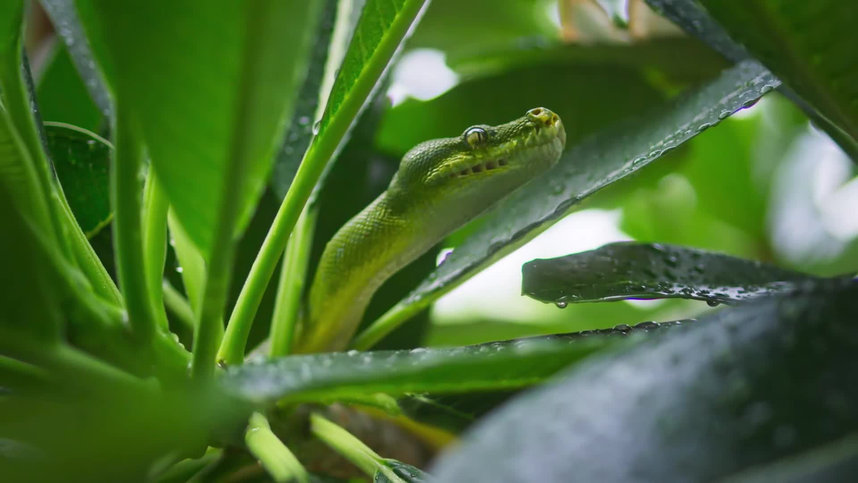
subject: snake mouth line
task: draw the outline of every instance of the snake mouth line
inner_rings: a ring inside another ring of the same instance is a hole
[[[502,169],[510,164],[510,159],[519,157],[526,152],[538,150],[550,149],[551,145],[560,139],[555,136],[543,136],[540,130],[536,130],[532,135],[528,137],[524,145],[517,152],[511,153],[507,156],[502,158],[485,160],[479,163],[449,174],[449,178],[459,178],[481,173]]]

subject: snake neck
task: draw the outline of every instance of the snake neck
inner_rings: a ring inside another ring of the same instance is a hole
[[[303,353],[344,350],[359,324],[373,295],[388,278],[430,248],[439,237],[426,232],[426,227],[419,233],[415,232],[414,213],[397,197],[385,192],[342,227],[327,244],[322,255],[309,292],[308,307],[302,325],[302,332],[296,352]]]

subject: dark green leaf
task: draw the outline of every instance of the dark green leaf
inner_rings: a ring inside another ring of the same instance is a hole
[[[86,36],[75,6],[75,0],[41,0],[42,5],[49,16],[56,32],[65,45],[72,62],[82,78],[91,98],[105,117],[111,117],[113,112],[110,97],[101,74],[98,72],[90,46],[89,40]],[[72,122],[72,120],[46,118],[50,120]],[[86,128],[86,124],[76,124]]]
[[[720,25],[712,19],[706,11],[694,0],[645,0],[648,5],[663,16],[674,22],[690,34],[702,40],[729,59],[736,62],[748,59],[749,55],[742,46],[733,41]]]
[[[313,126],[320,99],[320,91],[326,77],[325,65],[328,59],[334,27],[337,19],[337,13],[340,0],[324,0],[320,18],[315,34],[306,75],[295,102],[294,113],[290,122],[282,145],[278,151],[271,178],[271,187],[279,199],[284,198],[296,173],[301,160],[313,136]]]
[[[46,66],[38,81],[36,91],[41,116],[43,120],[51,122],[63,122],[92,131],[97,131],[102,123],[103,115],[93,101],[70,56],[66,47],[61,43],[57,43],[51,59]]]
[[[499,204],[488,214],[484,225],[461,246],[456,249],[419,287],[376,322],[377,331],[367,332],[355,344],[362,348],[371,345],[393,327],[456,286],[485,265],[509,252],[542,231],[571,210],[583,199],[600,189],[634,172],[740,109],[751,105],[780,83],[755,62],[744,62],[721,74],[719,78],[640,118],[599,134],[567,151],[556,166],[542,177],[533,181]]]
[[[385,459],[384,463],[394,471],[394,474],[406,482],[411,483],[418,483],[428,481],[430,477],[425,472],[415,467],[393,459]],[[375,474],[373,481],[376,483],[389,483],[391,480],[382,473],[380,472]]]
[[[825,118],[851,137],[854,143],[858,138],[858,65],[854,61],[853,45],[858,44],[858,31],[854,28],[858,18],[858,3],[833,0],[822,0],[811,2],[788,2],[765,0],[750,0],[743,2],[705,1],[701,2],[719,23],[752,54],[769,68],[803,99],[809,103]]]
[[[356,352],[293,356],[230,368],[222,381],[230,389],[244,398],[255,401],[325,401],[354,398],[381,392],[397,395],[416,392],[450,393],[482,390],[519,388],[540,382],[561,368],[623,341],[631,333],[641,340],[649,330],[657,328],[656,324],[646,323],[634,329],[624,325],[614,329],[493,343],[457,348]]]
[[[92,237],[108,223],[112,215],[109,196],[109,181],[108,176],[110,156],[112,146],[104,139],[88,131],[69,125],[58,123],[50,123],[45,126],[47,144],[56,173],[68,202],[78,223],[87,236]]]
[[[564,305],[570,303],[615,300],[630,298],[686,298],[706,301],[712,304],[729,303],[779,293],[793,291],[802,284],[815,279],[811,276],[750,260],[684,247],[660,244],[623,243],[611,244],[589,251],[552,259],[539,259],[526,263],[522,268],[522,293],[538,300]]]
[[[93,51],[121,110],[126,110],[138,122],[155,170],[163,183],[175,214],[195,243],[209,257],[217,226],[241,231],[249,219],[268,176],[272,158],[305,71],[310,36],[315,30],[316,9],[320,2],[236,2],[213,8],[206,2],[132,1],[121,2],[80,0],[76,5]]]
[[[762,464],[789,463],[793,457],[815,450],[828,452],[831,444],[858,431],[858,385],[851,383],[858,368],[858,326],[858,283],[839,281],[808,285],[802,294],[768,298],[720,312],[687,327],[639,345],[622,354],[598,358],[576,368],[555,384],[532,391],[484,419],[464,440],[461,447],[441,458],[432,473],[441,481],[560,481],[572,478],[582,481],[718,481]]]

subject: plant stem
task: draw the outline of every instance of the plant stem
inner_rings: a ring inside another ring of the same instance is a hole
[[[286,249],[282,266],[280,279],[275,304],[270,335],[270,357],[285,356],[290,353],[298,320],[300,309],[301,297],[303,292],[313,239],[313,233],[316,225],[317,209],[315,205],[309,203],[299,218]]]
[[[312,433],[335,451],[347,459],[373,479],[377,473],[382,473],[389,481],[399,483],[406,483],[391,470],[385,463],[383,458],[361,441],[343,428],[330,421],[317,413],[313,413],[310,417],[311,429]]]
[[[195,324],[194,314],[189,302],[181,293],[165,279],[162,284],[162,292],[165,305],[180,323],[186,328],[193,331]]]
[[[279,439],[271,430],[269,423],[262,414],[256,412],[251,415],[245,435],[245,442],[248,449],[258,460],[275,481],[280,482],[298,481],[304,483],[309,481],[309,474],[293,454]]]
[[[151,340],[155,327],[152,305],[148,292],[146,283],[141,230],[141,206],[142,184],[139,176],[143,161],[143,145],[127,113],[118,109],[114,121],[115,146],[110,175],[110,185],[111,199],[114,210],[114,246],[118,278],[129,316],[131,328],[137,338],[144,341]]]
[[[146,282],[153,306],[153,312],[160,327],[163,331],[168,332],[169,328],[162,289],[163,271],[166,258],[167,234],[167,215],[169,203],[165,193],[151,165],[150,167],[144,189],[143,245],[144,261],[146,273]]]

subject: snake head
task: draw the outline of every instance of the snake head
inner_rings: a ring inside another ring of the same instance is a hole
[[[459,223],[458,219],[469,219],[528,181],[552,167],[558,160],[565,145],[566,135],[563,124],[558,115],[546,108],[538,107],[528,111],[520,118],[497,126],[477,125],[467,128],[460,136],[427,141],[416,146],[405,155],[388,191],[394,195],[422,201],[427,210],[449,218],[452,224]]]

